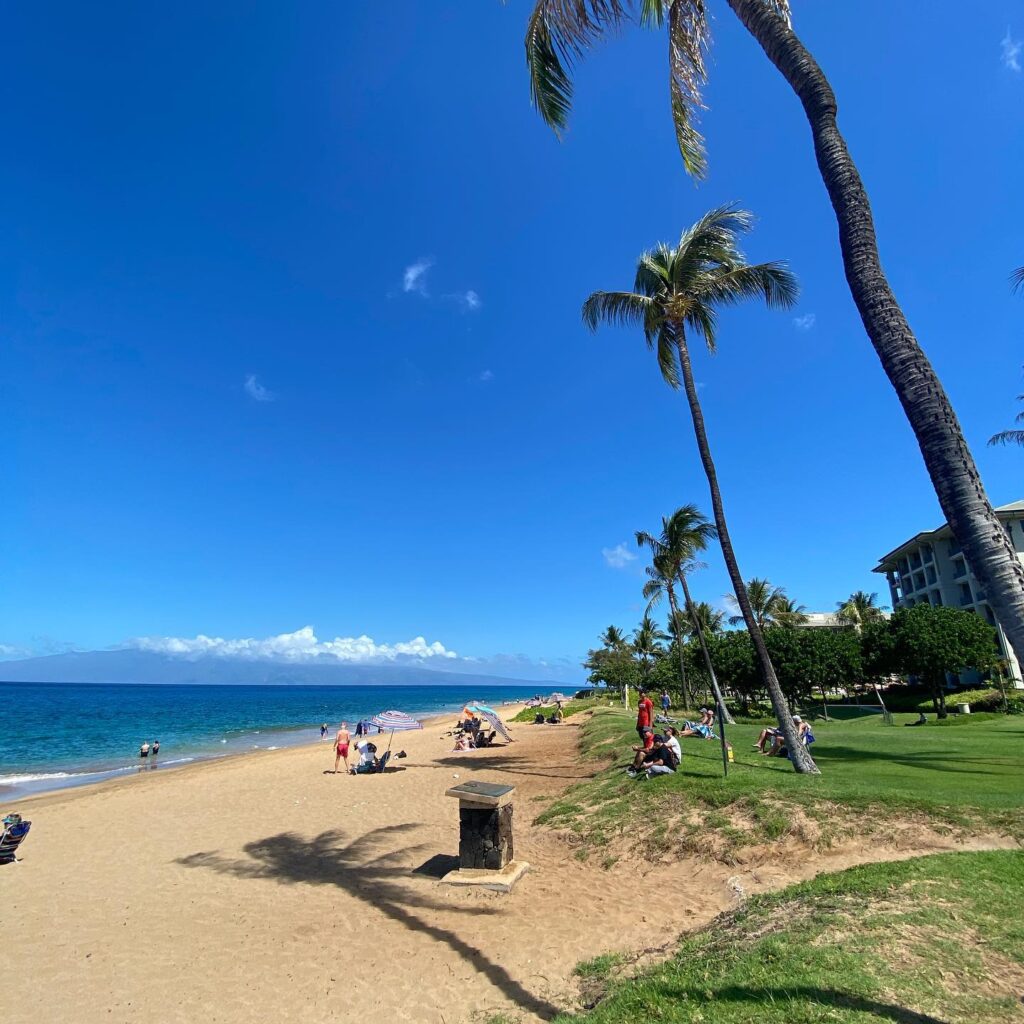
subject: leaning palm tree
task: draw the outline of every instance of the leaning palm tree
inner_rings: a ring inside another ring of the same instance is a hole
[[[716,344],[718,308],[759,296],[770,307],[785,307],[794,303],[797,291],[794,277],[782,263],[749,264],[738,247],[738,235],[750,228],[751,215],[727,206],[710,212],[683,233],[677,246],[660,245],[639,257],[633,292],[595,292],[583,303],[583,321],[594,331],[603,322],[638,326],[643,330],[648,346],[655,351],[662,376],[671,387],[685,389],[700,455],[708,482],[720,546],[755,650],[760,671],[797,771],[817,772],[815,763],[797,737],[787,704],[747,597],[726,521],[720,490],[692,369],[688,337],[701,338],[712,352]]]
[[[837,218],[841,252],[849,288],[871,342],[910,422],[944,513],[1019,660],[1024,662],[1024,570],[986,495],[976,465],[945,390],[914,335],[882,269],[870,205],[864,185],[837,124],[837,102],[827,77],[791,27],[789,0],[726,0],[729,6],[795,92],[809,122],[819,170]],[[526,34],[526,54],[534,103],[544,120],[559,133],[566,127],[572,100],[571,65],[604,35],[613,34],[633,19],[646,27],[667,30],[669,95],[677,140],[687,172],[699,178],[706,172],[706,155],[696,119],[706,78],[705,54],[709,43],[707,0],[536,0]]]
[[[797,604],[794,600],[782,596],[777,602],[772,612],[775,623],[784,628],[795,628],[807,623],[808,619],[805,606]]]
[[[836,618],[841,622],[852,625],[859,631],[866,624],[880,620],[883,616],[883,612],[877,601],[877,593],[869,593],[862,591],[855,591],[844,601],[837,602]]]
[[[745,587],[748,599],[757,625],[762,629],[768,626],[778,624],[777,613],[781,610],[785,610],[788,599],[784,588],[774,586],[768,579],[755,577],[745,583]],[[746,621],[741,613],[729,616],[730,624],[737,625]],[[740,603],[735,595],[726,595],[726,601],[733,606],[740,609]]]

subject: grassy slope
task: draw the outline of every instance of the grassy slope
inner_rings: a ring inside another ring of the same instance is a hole
[[[1019,998],[1024,976],[1024,917],[1018,912],[1024,895],[1024,853],[1000,852],[950,854],[854,868],[749,901],[740,911],[720,917],[708,927],[682,940],[671,960],[632,979],[614,980],[616,958],[603,957],[578,970],[595,996],[595,984],[606,986],[605,1000],[581,1018],[591,1024],[614,1024],[638,1021],[785,1024],[855,1024],[875,1020],[914,1024],[999,1024],[1023,1019]]]
[[[750,749],[759,727],[739,724],[728,731],[737,757],[725,781],[717,742],[683,740],[683,765],[675,775],[637,783],[628,779],[621,770],[635,737],[632,717],[618,710],[600,710],[584,725],[582,755],[607,763],[595,778],[570,789],[564,797],[540,815],[539,820],[575,830],[583,850],[607,844],[610,838],[641,821],[656,845],[670,829],[693,849],[712,836],[727,848],[781,836],[792,829],[795,818],[811,825],[812,838],[828,839],[833,828],[850,828],[851,818],[868,830],[889,816],[922,816],[937,824],[998,829],[1024,837],[1024,719],[985,715],[915,728],[902,727],[913,715],[895,716],[897,725],[889,726],[874,718],[842,723],[814,723],[817,742],[812,749],[823,773],[820,777],[798,777],[785,760],[763,757]]]

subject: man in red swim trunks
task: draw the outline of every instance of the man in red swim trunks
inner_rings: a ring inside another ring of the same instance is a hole
[[[654,710],[653,703],[647,696],[644,690],[638,691],[638,709],[636,725],[636,729],[641,742],[644,743],[644,730],[653,727],[653,720]]]
[[[349,752],[350,734],[345,721],[343,721],[336,735],[335,742],[336,756],[334,772],[337,775],[339,762],[343,760],[345,765],[345,773],[348,773],[349,766],[347,757]]]

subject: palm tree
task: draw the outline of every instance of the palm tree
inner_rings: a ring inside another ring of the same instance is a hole
[[[872,214],[864,185],[837,124],[837,102],[827,77],[791,27],[788,0],[725,0],[795,92],[809,122],[819,170],[837,218],[841,251],[849,288],[871,342],[911,424],[942,509],[1019,660],[1024,661],[1024,569],[993,510],[947,394],[907,322],[881,266]],[[572,99],[571,64],[606,34],[613,34],[630,20],[668,32],[670,99],[677,140],[687,172],[700,178],[707,169],[703,141],[695,123],[706,75],[704,56],[709,43],[706,0],[536,0],[526,34],[526,54],[534,103],[543,119],[558,132],[566,127]]]
[[[626,646],[627,642],[626,638],[622,631],[614,625],[609,625],[600,638],[603,645],[610,650],[616,650],[621,649]]]
[[[686,683],[683,638],[687,632],[693,632],[698,639],[714,693],[723,717],[728,724],[734,724],[719,687],[705,642],[701,621],[693,615],[693,605],[686,576],[703,565],[695,560],[694,555],[706,549],[708,543],[717,537],[717,530],[693,504],[688,504],[678,509],[669,517],[662,517],[662,534],[657,538],[643,531],[636,531],[637,545],[649,547],[654,555],[654,566],[647,571],[651,579],[644,589],[644,596],[657,600],[663,591],[668,594],[671,608],[669,622],[676,636],[681,672],[684,683],[684,696],[689,707],[693,696],[686,692]],[[679,583],[683,591],[689,625],[684,627],[687,620],[679,612],[675,602],[674,582]]]
[[[689,629],[696,634],[698,627],[706,636],[721,633],[725,617],[724,612],[703,601],[694,603],[691,608],[690,615]]]
[[[684,386],[700,455],[709,485],[715,524],[724,558],[756,653],[759,667],[797,771],[818,771],[804,745],[798,742],[791,715],[749,603],[727,525],[720,491],[692,369],[687,336],[689,331],[714,351],[718,308],[749,298],[762,297],[768,306],[791,306],[797,293],[795,279],[782,263],[749,264],[738,248],[738,234],[749,229],[751,214],[728,207],[711,211],[683,233],[676,248],[663,244],[639,257],[633,292],[594,292],[584,303],[582,313],[585,323],[595,331],[602,321],[642,327],[648,346],[656,351],[662,377],[673,388]]]
[[[1024,287],[1024,266],[1014,271],[1011,276],[1011,281],[1014,292],[1015,291]]]
[[[651,662],[657,657],[664,653],[660,643],[667,637],[658,627],[647,611],[633,635],[632,646],[633,650],[641,662],[645,683],[649,675]]]
[[[685,667],[684,633],[680,628],[680,618],[675,595],[675,567],[665,553],[658,550],[658,543],[655,537],[637,530],[636,535],[638,546],[649,544],[654,555],[651,566],[647,567],[645,571],[648,578],[642,590],[643,596],[648,602],[647,607],[649,611],[663,596],[667,596],[670,607],[669,626],[675,638],[678,657],[684,702],[687,707],[691,707],[691,699]]]
[[[788,599],[784,589],[773,585],[767,579],[755,577],[746,582],[745,586],[748,599],[757,625],[762,629],[768,626],[777,624],[777,612],[786,608]],[[744,615],[740,613],[729,617],[730,624],[737,625],[745,621]],[[727,595],[726,599],[730,605],[740,608],[740,603],[735,595]]]
[[[864,625],[882,618],[882,609],[877,603],[877,593],[869,593],[862,591],[855,591],[844,601],[837,602],[837,610],[836,617],[839,621],[855,626],[858,632]]]
[[[784,628],[795,628],[805,624],[808,620],[805,606],[796,604],[793,600],[782,596],[777,602],[772,612],[775,623]]]

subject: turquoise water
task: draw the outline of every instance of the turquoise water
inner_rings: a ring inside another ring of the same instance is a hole
[[[0,683],[0,804],[31,793],[112,778],[139,770],[138,750],[143,741],[160,740],[159,768],[201,759],[318,740],[320,724],[326,722],[333,732],[343,718],[351,723],[391,708],[416,716],[459,710],[466,701],[476,699],[493,705],[530,698],[537,688],[518,685],[476,685],[468,677],[465,685],[363,686],[268,685],[264,686]]]

